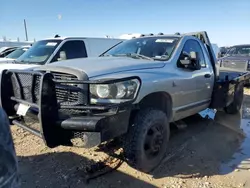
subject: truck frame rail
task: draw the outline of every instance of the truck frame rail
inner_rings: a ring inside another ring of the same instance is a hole
[[[233,102],[234,98],[234,94],[248,82],[249,82],[250,78],[250,73],[248,72],[241,72],[225,70],[220,70],[220,74],[218,79],[215,83],[213,92],[212,96],[212,100],[210,106],[210,108],[217,109],[221,109],[228,106]]]

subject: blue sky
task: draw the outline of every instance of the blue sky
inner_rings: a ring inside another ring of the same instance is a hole
[[[190,0],[191,2],[183,0],[105,0],[11,0],[0,0],[0,37],[5,36],[9,39],[16,39],[18,36],[21,40],[25,39],[23,24],[23,19],[26,18],[29,39],[40,39],[53,36],[56,34],[63,36],[95,36],[102,37],[106,35],[117,36],[126,33],[157,33],[161,32],[166,33],[184,32],[206,30],[210,37],[212,42],[220,45],[230,45],[244,43],[250,43],[250,0],[217,0]]]

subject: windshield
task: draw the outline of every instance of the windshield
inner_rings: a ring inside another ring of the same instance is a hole
[[[250,56],[250,45],[245,45],[241,46],[236,46],[232,47],[228,50],[227,55],[231,55],[232,56],[237,55]]]
[[[24,48],[19,48],[7,55],[6,58],[18,59],[17,58],[19,57],[30,48],[26,47],[22,47]]]
[[[22,54],[16,61],[19,63],[30,64],[37,64],[41,65],[45,64],[48,59],[52,54],[57,47],[61,42],[61,40],[43,40],[35,43],[27,52]]]
[[[145,37],[133,39],[131,39],[120,44],[116,46],[109,50],[101,56],[119,56],[123,55],[140,58],[149,59],[165,60],[169,59],[177,43],[179,38],[177,37],[158,36],[156,37]],[[132,54],[133,56],[130,55]]]

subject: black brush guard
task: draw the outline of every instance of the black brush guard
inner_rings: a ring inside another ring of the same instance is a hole
[[[52,148],[61,145],[72,145],[71,140],[74,136],[74,132],[83,133],[90,136],[96,133],[100,136],[100,142],[106,141],[119,136],[127,132],[130,114],[132,107],[132,102],[120,104],[98,105],[91,105],[88,89],[89,84],[108,84],[124,80],[122,79],[115,79],[103,81],[62,80],[55,80],[52,73],[46,73],[31,71],[27,71],[13,70],[9,71],[5,70],[2,74],[1,81],[1,105],[9,116],[16,116],[17,109],[19,104],[25,104],[31,107],[25,116],[33,117],[32,116],[37,117],[39,128],[37,129],[27,126],[22,117],[15,118],[12,123],[42,138],[47,146]],[[64,83],[77,85],[82,84],[86,86],[83,92],[86,96],[86,104],[82,105],[63,105],[58,103],[57,95],[56,91],[58,87],[63,88],[66,90],[77,90],[76,86],[61,85]],[[19,76],[25,74],[31,76],[31,84],[22,87],[22,84]],[[73,114],[63,113],[61,111],[73,110],[77,112]],[[92,147],[91,143],[86,144]],[[14,87],[13,83],[18,84]]]

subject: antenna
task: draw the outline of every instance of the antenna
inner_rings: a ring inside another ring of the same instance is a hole
[[[26,20],[24,18],[24,27],[25,29],[26,41],[28,41],[28,37],[26,24]]]

